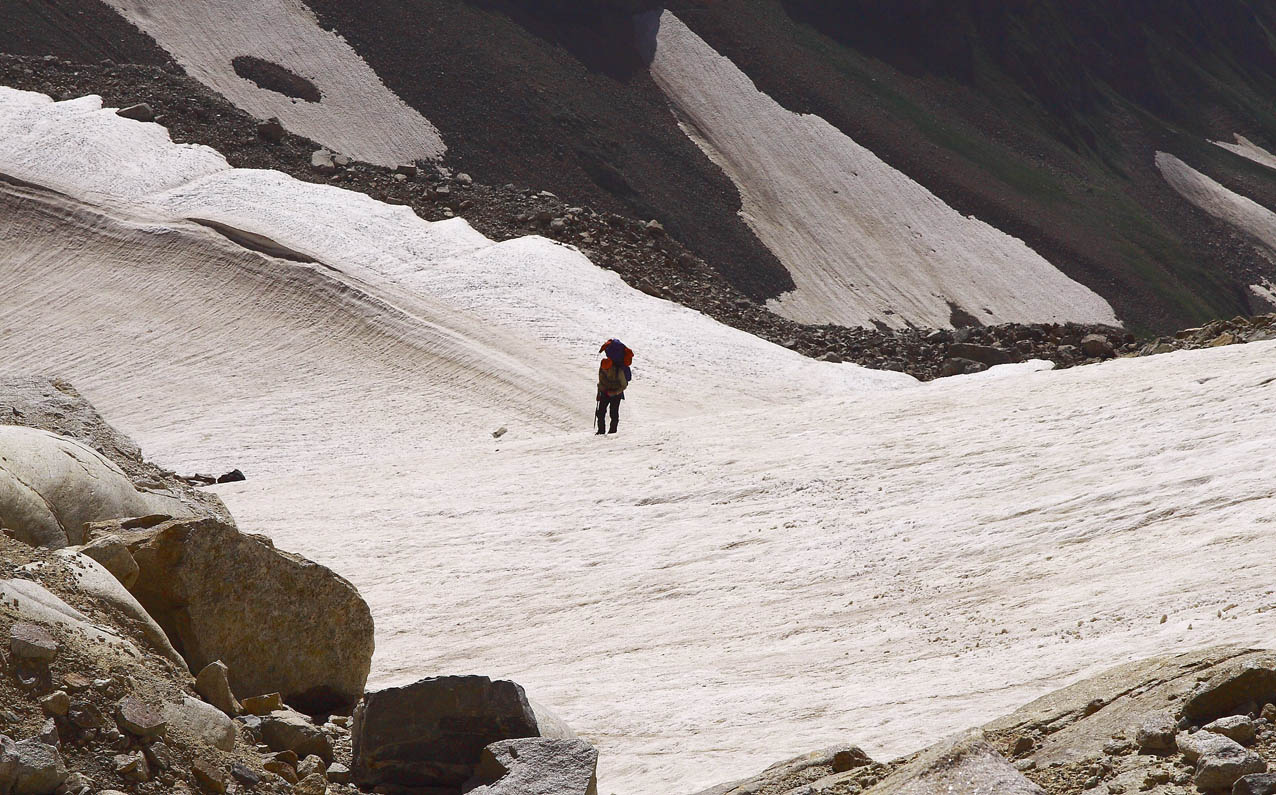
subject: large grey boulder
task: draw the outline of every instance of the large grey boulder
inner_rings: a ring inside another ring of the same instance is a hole
[[[215,747],[224,751],[233,751],[237,734],[233,720],[216,707],[203,701],[184,695],[179,703],[165,703],[160,711],[171,732],[175,731],[200,744]]]
[[[260,729],[262,740],[274,751],[293,751],[301,758],[313,755],[328,763],[333,762],[333,750],[330,738],[316,725],[305,716],[293,710],[284,709],[273,711],[261,718]]]
[[[482,752],[475,776],[464,790],[469,795],[597,795],[596,771],[598,752],[588,743],[578,739],[555,739],[538,737],[498,741],[489,745]]]
[[[82,543],[85,523],[156,513],[183,515],[188,509],[178,500],[164,495],[139,491],[122,471],[106,457],[81,443],[43,430],[11,426],[0,426],[0,525],[17,539],[31,545],[58,548]]]
[[[1256,754],[1243,748],[1238,744],[1233,744],[1204,754],[1198,758],[1194,779],[1198,788],[1205,791],[1220,790],[1231,790],[1236,781],[1247,775],[1267,772],[1266,762]]]
[[[146,462],[138,445],[103,419],[93,406],[65,380],[43,376],[0,376],[0,425],[36,428],[72,439],[100,453],[121,469],[137,489],[175,498],[188,508],[178,515],[211,515],[233,524],[225,505],[214,493],[191,487],[174,474]]]
[[[52,795],[67,778],[68,773],[58,749],[37,739],[29,739],[14,743],[3,736],[0,740],[0,758],[0,771],[12,769],[13,773],[12,795]]]
[[[1184,702],[1182,712],[1185,717],[1197,724],[1204,724],[1219,718],[1250,711],[1267,703],[1276,701],[1276,655],[1265,654],[1239,660],[1220,668],[1205,681],[1199,683],[1192,691]]]
[[[287,702],[306,712],[349,712],[364,690],[373,651],[373,625],[370,611],[354,586],[328,569],[303,558],[276,550],[266,538],[246,535],[214,519],[168,521],[144,530],[119,529],[140,569],[132,591],[144,608],[154,617],[194,672],[219,659],[227,664],[232,690],[251,694],[280,692]]]
[[[459,787],[471,778],[487,745],[502,740],[555,735],[561,738],[570,731],[558,719],[535,710],[521,686],[509,681],[495,681],[483,676],[450,676],[425,679],[410,685],[367,693],[355,713],[352,734],[353,749],[352,780],[359,786],[395,785],[414,787]]]

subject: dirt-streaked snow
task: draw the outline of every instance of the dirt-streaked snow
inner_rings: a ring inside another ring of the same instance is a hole
[[[742,216],[790,272],[797,288],[771,303],[774,311],[802,322],[866,325],[949,327],[953,303],[986,323],[1072,321],[1116,324],[1115,313],[1104,299],[1065,275],[1021,241],[973,217],[965,217],[818,116],[791,113],[761,91],[736,65],[715,51],[669,11],[640,16],[638,36],[651,55],[651,73],[676,110],[685,131],[735,183],[743,199]]]
[[[257,118],[279,117],[287,129],[359,160],[391,166],[421,158],[438,158],[447,150],[437,128],[389,90],[366,62],[336,33],[322,29],[311,10],[300,0],[182,0],[178,2],[153,2],[149,0],[106,0],[119,13],[158,42],[192,76]],[[236,74],[231,61],[238,56],[252,56],[278,64],[315,83],[323,98],[315,104],[260,87]]]
[[[1259,146],[1240,134],[1235,134],[1236,143],[1228,143],[1214,140],[1214,144],[1276,171],[1276,155]]]
[[[1276,260],[1276,213],[1251,199],[1235,192],[1190,166],[1176,156],[1163,152],[1156,152],[1155,162],[1162,175],[1174,190],[1198,208],[1247,234],[1266,249],[1269,258]],[[1270,282],[1265,280],[1261,283],[1249,286],[1251,293],[1260,300],[1276,306],[1276,292]],[[1237,138],[1248,147],[1241,153],[1263,162],[1253,151],[1263,152],[1238,135]]]
[[[1176,192],[1202,210],[1250,235],[1276,254],[1276,213],[1260,204],[1227,188],[1173,155],[1163,152],[1156,152],[1155,162],[1162,175]]]
[[[189,472],[243,468],[249,480],[217,488],[244,527],[333,567],[359,585],[378,622],[373,686],[450,672],[512,677],[601,748],[600,793],[687,793],[835,741],[857,742],[882,759],[994,716],[1060,684],[1126,659],[1221,641],[1263,643],[1276,628],[1268,562],[1276,551],[1276,423],[1276,344],[1264,343],[1114,362],[1055,373],[1023,367],[915,386],[906,377],[811,361],[629,289],[570,249],[534,238],[487,245],[462,223],[429,224],[361,197],[259,172],[233,172],[203,148],[177,146],[85,101],[63,104],[0,88],[0,172],[63,192],[6,183],[0,191],[0,371],[52,371],[68,377],[160,462]],[[619,437],[595,438],[588,427],[596,344],[616,332],[640,353]],[[186,217],[212,217],[309,255],[318,263],[285,262],[248,251]],[[116,159],[125,164],[115,186],[103,176]]]

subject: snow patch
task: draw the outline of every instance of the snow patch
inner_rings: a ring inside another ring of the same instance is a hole
[[[151,0],[107,0],[119,13],[158,42],[193,77],[261,120],[276,115],[287,129],[359,160],[391,166],[421,158],[439,159],[447,149],[436,127],[391,92],[362,58],[339,35],[321,28],[312,11],[300,0],[186,0],[156,3]],[[300,101],[264,88],[237,74],[231,61],[240,56],[252,56],[280,65],[316,84],[323,96],[320,102]]]
[[[1232,144],[1217,141],[1213,141],[1214,144],[1276,171],[1276,156],[1239,134],[1235,134],[1236,143]]]
[[[639,39],[651,52],[651,74],[673,105],[686,132],[735,183],[743,199],[742,217],[791,274],[797,288],[771,303],[771,309],[800,322],[869,326],[879,322],[898,329],[910,323],[927,327],[950,327],[951,301],[986,323],[1069,321],[1118,324],[1106,300],[1066,276],[1022,242],[974,218],[965,217],[818,116],[791,113],[761,91],[728,59],[720,55],[667,10],[638,18]]]
[[[1155,156],[1155,162],[1162,175],[1173,189],[1191,203],[1207,213],[1245,232],[1266,247],[1270,254],[1276,254],[1276,214],[1262,205],[1229,189],[1170,154],[1158,151]]]

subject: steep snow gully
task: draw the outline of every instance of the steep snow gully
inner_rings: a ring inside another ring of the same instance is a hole
[[[1021,241],[975,218],[965,217],[818,116],[794,114],[760,91],[736,65],[715,51],[669,11],[655,11],[638,18],[637,35],[650,60],[651,73],[683,120],[683,129],[736,184],[743,199],[742,217],[791,273],[797,288],[770,303],[774,311],[801,322],[860,325],[947,327],[955,305],[986,323],[1071,321],[1116,324],[1115,314],[1104,299],[1065,275]]]
[[[849,740],[884,758],[995,716],[1038,694],[1122,660],[1221,641],[1254,642],[1276,632],[1268,562],[1274,556],[1276,344],[1265,343],[1128,360],[1053,373],[1022,365],[921,386],[904,376],[809,360],[630,289],[571,249],[532,237],[494,245],[459,220],[432,224],[365,197],[264,172],[231,170],[212,149],[171,144],[161,128],[121,119],[92,98],[55,103],[42,96],[0,88],[0,341],[0,371],[52,371],[70,378],[160,463],[186,471],[241,467],[249,480],[217,487],[243,526],[333,567],[359,585],[378,621],[374,687],[447,672],[515,678],[600,747],[602,793],[692,792],[813,748]],[[588,430],[596,345],[616,333],[639,353],[618,437],[596,439]],[[311,261],[280,260],[246,249],[192,217],[267,238]]]

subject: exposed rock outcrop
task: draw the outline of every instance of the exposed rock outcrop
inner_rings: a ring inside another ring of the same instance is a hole
[[[996,793],[1000,795],[1044,795],[1044,791],[1012,766],[1007,759],[993,749],[984,738],[981,732],[973,732],[946,743],[942,743],[921,754],[866,791],[866,795],[947,795],[954,792],[973,793]]]
[[[810,753],[772,765],[757,776],[737,782],[717,786],[701,792],[696,795],[753,795],[763,792],[776,795],[803,795],[812,791],[817,786],[832,793],[843,792],[858,792],[877,783],[889,770],[888,766],[873,761],[863,750],[856,746],[837,746]]]

